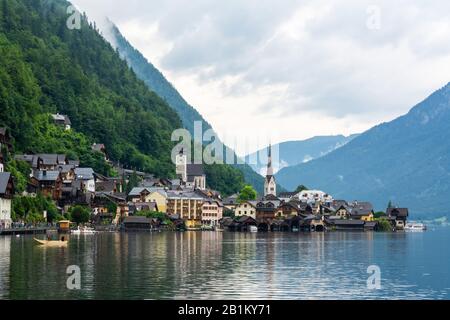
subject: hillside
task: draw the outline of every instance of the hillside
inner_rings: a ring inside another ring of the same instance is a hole
[[[448,200],[450,196],[450,134],[450,83],[411,109],[409,113],[390,122],[381,124],[369,130],[342,147],[319,159],[303,164],[281,170],[277,175],[278,182],[291,190],[300,183],[312,187],[322,189],[337,198],[368,200],[373,202],[377,209],[384,209],[390,199],[395,205],[408,207],[416,217],[449,215]]]
[[[194,121],[202,121],[203,130],[211,129],[211,126],[194,107],[188,104],[175,88],[154,65],[145,58],[138,50],[133,47],[121,33],[119,29],[112,22],[107,21],[104,27],[109,29],[104,32],[105,37],[118,51],[123,59],[124,58],[140,79],[142,79],[147,85],[147,86],[167,102],[178,114],[182,121],[184,127],[193,134],[194,126]],[[211,176],[216,175],[208,181],[218,181],[217,176],[229,176],[231,173],[236,181],[238,175],[242,175],[246,182],[252,185],[259,193],[263,193],[263,186],[264,182],[263,178],[254,171],[249,166],[245,165],[234,165],[233,168],[227,168],[227,165],[209,167],[207,170]],[[215,184],[210,186],[214,188]]]
[[[274,150],[278,149],[279,162],[279,166],[275,168],[275,172],[285,167],[293,166],[313,160],[325,155],[341,147],[356,137],[356,134],[346,137],[342,135],[332,136],[321,136],[313,137],[309,139],[300,141],[288,141],[273,145]],[[265,174],[267,159],[267,147],[257,151],[245,157],[245,161],[257,172],[265,176]],[[255,163],[255,159],[257,159],[257,163]]]
[[[171,131],[180,126],[180,120],[175,112],[161,99],[144,85],[120,58],[114,50],[99,34],[94,26],[89,24],[84,16],[80,30],[71,30],[66,26],[68,1],[2,0],[0,8],[0,98],[1,108],[0,125],[8,127],[13,135],[16,152],[65,152],[74,157],[83,157],[92,142],[100,142],[106,145],[111,158],[127,165],[163,175],[170,175],[174,170],[169,156],[172,145],[170,139]],[[48,114],[57,112],[69,115],[75,132],[65,133],[59,131],[48,122]],[[79,139],[89,142],[80,149]]]

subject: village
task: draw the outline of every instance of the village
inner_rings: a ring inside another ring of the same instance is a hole
[[[386,212],[376,213],[371,203],[366,201],[350,201],[333,199],[331,195],[319,190],[299,190],[295,192],[277,192],[277,186],[272,166],[271,148],[269,147],[267,170],[264,186],[264,194],[250,199],[243,199],[238,193],[225,198],[218,192],[207,188],[206,176],[202,164],[189,164],[187,155],[180,149],[176,157],[176,179],[160,178],[148,173],[138,171],[113,164],[118,176],[108,177],[95,172],[92,168],[81,167],[79,161],[70,159],[65,154],[15,154],[14,159],[28,164],[31,168],[26,189],[18,196],[15,190],[15,182],[11,173],[5,171],[4,156],[0,152],[0,234],[16,233],[20,229],[39,230],[36,225],[27,224],[23,221],[12,221],[12,203],[15,196],[34,198],[40,195],[54,202],[62,218],[75,206],[86,208],[89,212],[89,218],[82,224],[91,226],[97,230],[119,231],[186,230],[254,232],[274,231],[297,232],[303,231],[316,232],[348,230],[371,231],[395,231],[404,229],[408,216],[408,208],[388,207]],[[6,128],[0,128],[0,150],[9,149],[11,136]],[[66,115],[54,114],[54,122],[66,130],[70,130],[70,120]],[[91,151],[101,153],[105,160],[110,162],[104,144],[94,143]],[[45,209],[41,216],[47,221],[47,214]],[[130,180],[135,180],[135,185],[130,189]],[[46,221],[48,227],[53,226],[55,222]]]

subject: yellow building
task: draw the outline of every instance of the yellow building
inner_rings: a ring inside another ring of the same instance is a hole
[[[241,203],[236,207],[235,212],[235,216],[239,217],[244,216],[246,216],[256,219],[256,201],[246,201]]]
[[[162,188],[146,188],[138,187],[132,189],[128,197],[132,202],[137,203],[137,202],[146,203],[156,202],[159,212],[166,213],[167,211],[167,192]]]

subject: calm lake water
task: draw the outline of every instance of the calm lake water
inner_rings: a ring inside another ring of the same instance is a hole
[[[103,233],[93,235],[71,236],[68,248],[48,248],[36,246],[31,237],[0,237],[0,299],[7,299],[450,299],[450,228],[438,228],[422,233],[256,233],[200,232],[139,234]],[[78,265],[81,270],[81,290],[67,290],[66,285],[67,277],[66,270],[69,265]],[[375,264],[381,268],[381,290],[368,290],[366,283],[368,276],[367,267]]]

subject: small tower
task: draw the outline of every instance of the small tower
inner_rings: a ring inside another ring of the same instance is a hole
[[[187,181],[187,156],[184,152],[182,147],[181,149],[177,156],[176,157],[176,172],[177,176],[179,176],[182,181],[185,182]]]
[[[271,151],[272,148],[270,143],[268,153],[268,157],[267,172],[264,185],[264,195],[265,197],[269,195],[277,196],[276,195],[276,183],[275,178],[273,174],[272,160]]]

